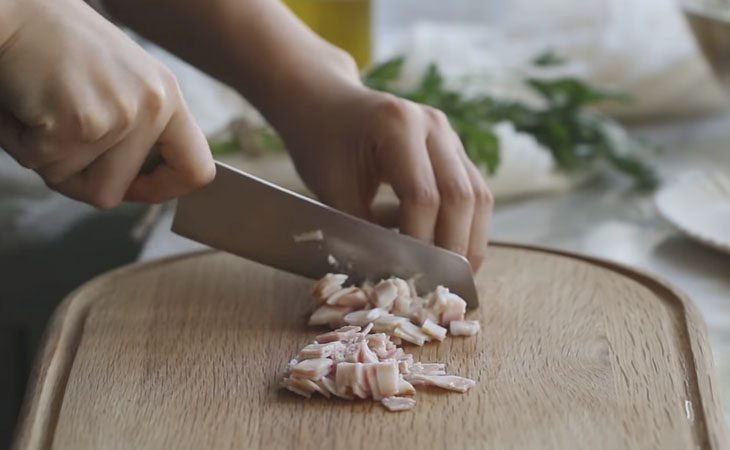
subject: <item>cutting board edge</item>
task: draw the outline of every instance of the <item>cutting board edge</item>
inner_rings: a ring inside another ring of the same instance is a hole
[[[133,263],[98,276],[80,286],[72,292],[59,304],[50,321],[35,359],[21,411],[16,425],[15,436],[11,449],[51,449],[57,419],[63,400],[65,386],[73,364],[77,345],[82,334],[85,320],[91,304],[84,300],[93,296],[78,294],[97,288],[112,279],[157,266],[182,260],[220,252],[214,249],[206,249],[142,263]],[[647,272],[611,261],[582,254],[546,247],[506,242],[492,242],[489,246],[527,250],[572,258],[610,270],[633,279],[659,295],[679,303],[683,313],[688,340],[690,344],[693,380],[698,391],[705,432],[711,449],[727,449],[727,440],[722,411],[715,389],[714,364],[707,339],[707,327],[697,308],[688,296],[667,281]],[[697,378],[698,368],[706,368],[707,377],[702,379]]]
[[[78,345],[91,304],[89,300],[92,296],[78,294],[100,287],[112,279],[125,276],[149,268],[217,252],[213,249],[205,249],[141,263],[131,263],[97,276],[77,287],[61,301],[52,315],[45,330],[30,373],[22,406],[17,419],[13,442],[10,449],[39,450],[51,448],[56,424],[62,403],[67,380],[73,364]]]
[[[689,342],[692,358],[687,358],[694,366],[687,372],[692,374],[695,388],[699,391],[696,396],[701,405],[701,411],[704,422],[704,429],[712,449],[723,449],[728,448],[728,443],[723,411],[715,390],[717,383],[715,379],[714,362],[708,339],[708,331],[705,321],[694,302],[680,289],[667,280],[657,275],[638,268],[601,258],[554,248],[507,242],[495,242],[490,244],[499,247],[522,249],[563,256],[583,261],[612,271],[628,277],[638,282],[665,299],[679,303],[684,318],[686,338]],[[702,380],[698,378],[698,368],[705,368],[706,379]]]

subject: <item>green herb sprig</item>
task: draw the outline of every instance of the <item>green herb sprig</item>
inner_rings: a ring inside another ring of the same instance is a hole
[[[629,137],[619,144],[612,136],[610,127],[618,126],[609,119],[596,113],[591,107],[603,101],[627,101],[627,97],[620,93],[594,87],[582,80],[571,77],[552,79],[527,78],[525,82],[543,100],[544,106],[534,107],[521,102],[504,100],[485,95],[467,97],[459,92],[446,87],[441,73],[433,63],[429,66],[415,89],[404,91],[394,88],[394,84],[400,77],[405,59],[400,56],[376,66],[365,74],[364,81],[371,88],[387,92],[441,109],[448,117],[459,136],[470,158],[476,163],[485,167],[490,174],[496,172],[500,163],[499,141],[493,130],[494,124],[503,121],[512,122],[517,130],[531,134],[536,140],[550,151],[559,168],[567,172],[575,172],[588,169],[602,163],[632,178],[638,188],[651,189],[658,185],[658,177],[650,167],[632,154],[639,150],[645,150],[647,146]],[[563,64],[564,60],[550,51],[538,56],[533,62],[536,66],[553,66]]]

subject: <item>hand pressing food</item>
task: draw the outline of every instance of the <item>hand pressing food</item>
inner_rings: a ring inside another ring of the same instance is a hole
[[[374,220],[373,202],[379,186],[389,183],[399,200],[399,227],[402,232],[466,256],[476,270],[486,254],[492,196],[478,168],[471,161],[446,115],[434,108],[365,87],[352,57],[309,30],[282,2],[265,0],[104,0],[104,7],[112,17],[237,90],[258,110],[281,137],[303,182],[324,203],[364,219]],[[7,0],[0,2],[0,146],[22,165],[33,170],[52,188],[65,195],[105,209],[117,206],[122,200],[160,202],[188,194],[215,178],[215,167],[206,139],[186,104],[176,78],[119,29],[80,0]],[[305,241],[318,236],[301,236]]]
[[[419,296],[414,283],[398,278],[385,279],[375,284],[367,281],[360,286],[345,286],[348,276],[344,274],[328,274],[315,284],[312,294],[317,307],[309,319],[309,325],[316,326],[326,325],[334,328],[345,325],[358,326],[362,327],[372,323],[374,332],[387,333],[395,342],[406,341],[420,346],[432,340],[443,341],[449,331],[454,336],[473,336],[479,332],[480,328],[478,321],[465,321],[466,301],[442,286],[424,296]]]
[[[290,361],[287,372],[280,385],[291,391],[308,398],[315,392],[328,398],[337,397],[348,400],[361,399],[372,399],[381,402],[389,411],[402,411],[412,409],[416,403],[412,397],[415,393],[415,386],[430,386],[463,393],[475,385],[474,380],[446,374],[444,364],[414,362],[412,355],[405,352],[384,333],[373,333],[373,323],[364,327],[348,325],[316,337],[314,342],[304,347],[296,358]]]

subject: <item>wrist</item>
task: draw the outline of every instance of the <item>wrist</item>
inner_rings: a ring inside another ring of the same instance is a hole
[[[349,54],[338,48],[325,43],[326,46],[308,54],[307,59],[290,65],[287,70],[279,71],[271,80],[270,93],[259,107],[271,124],[281,132],[285,131],[289,126],[307,119],[319,117],[333,104],[360,93],[366,89],[362,83],[355,61]]]

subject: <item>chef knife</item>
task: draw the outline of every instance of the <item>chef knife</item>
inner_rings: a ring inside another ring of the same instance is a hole
[[[207,186],[179,199],[172,228],[176,234],[275,268],[316,279],[330,272],[348,273],[351,277],[350,281],[376,280],[391,276],[415,279],[417,288],[422,292],[432,291],[438,285],[443,285],[466,300],[469,308],[478,306],[478,298],[470,265],[465,257],[349,215],[306,197],[290,191],[216,161],[217,172],[214,181]]]

